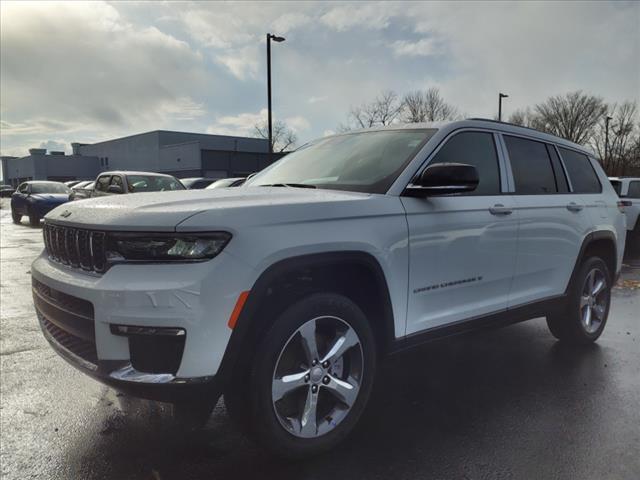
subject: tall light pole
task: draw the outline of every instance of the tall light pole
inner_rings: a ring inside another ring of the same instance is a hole
[[[508,98],[508,96],[507,94],[499,93],[499,106],[498,117],[498,121],[502,121],[502,99],[504,98]]]
[[[608,169],[608,153],[609,139],[608,141],[609,135],[609,123],[612,118],[611,116],[606,116],[605,123],[605,143],[604,162]]]
[[[272,160],[273,147],[272,128],[272,106],[271,83],[271,41],[279,43],[285,41],[285,37],[278,36],[268,33],[266,37],[267,41],[267,73],[268,103],[268,131],[269,153],[269,160]]]

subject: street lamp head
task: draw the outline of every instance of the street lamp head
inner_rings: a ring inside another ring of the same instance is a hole
[[[500,98],[508,98],[509,95],[501,93],[499,93]]]
[[[280,36],[272,35],[274,34],[269,34],[270,39],[273,41],[278,43],[286,41],[285,40],[285,38]]]

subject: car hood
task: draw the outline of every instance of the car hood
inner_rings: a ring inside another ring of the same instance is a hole
[[[69,200],[69,194],[49,193],[44,193],[40,194],[32,194],[30,197],[39,201],[43,201],[53,203],[60,203],[65,202]]]
[[[192,190],[114,195],[68,203],[53,210],[45,217],[47,222],[60,223],[83,228],[107,230],[148,231],[174,231],[180,223],[191,217],[206,212],[215,216],[217,224],[224,223],[225,215],[235,215],[242,212],[243,216],[250,215],[260,218],[259,210],[267,208],[272,212],[278,212],[277,216],[284,220],[292,206],[297,211],[308,206],[329,203],[351,202],[368,198],[369,194],[331,190],[278,187],[241,187],[236,188]],[[281,219],[275,219],[271,212],[270,221],[277,221]],[[322,209],[326,212],[332,210]]]

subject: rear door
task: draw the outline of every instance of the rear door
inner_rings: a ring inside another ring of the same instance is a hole
[[[407,325],[406,333],[411,334],[505,309],[515,265],[517,230],[517,216],[513,210],[513,198],[503,192],[507,190],[502,159],[496,146],[496,134],[486,131],[462,131],[449,137],[425,164],[454,162],[474,165],[478,171],[480,182],[476,191],[464,194],[423,198],[400,197],[406,211],[409,230],[409,289]]]
[[[519,218],[516,267],[508,307],[514,307],[562,294],[566,288],[582,242],[592,225],[583,197],[571,191],[571,185],[567,178],[566,170],[555,146],[530,138],[503,134],[502,138],[513,176],[515,205]]]
[[[572,187],[572,192],[581,198],[582,202],[590,215],[594,224],[601,223],[600,219],[606,219],[618,214],[618,208],[616,202],[610,202],[608,204],[602,194],[602,186],[588,156],[580,152],[562,147],[558,147],[558,151],[566,168]]]

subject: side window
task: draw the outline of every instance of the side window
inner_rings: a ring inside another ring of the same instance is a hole
[[[555,177],[557,187],[559,193],[567,193],[570,191],[569,188],[567,178],[561,162],[556,150],[553,145],[546,144],[546,147],[551,159]]]
[[[631,181],[629,185],[627,197],[629,198],[640,199],[640,181]]]
[[[123,188],[123,183],[122,178],[118,175],[114,175],[111,180],[111,185],[115,185],[120,187]]]
[[[96,180],[95,190],[105,192],[108,190],[108,186],[110,182],[111,176],[108,175],[99,177],[97,181]]]
[[[506,135],[504,137],[508,152],[515,182],[516,194],[536,195],[537,194],[554,194],[558,192],[550,157],[545,144],[540,142]]]
[[[482,132],[462,132],[452,137],[438,152],[429,164],[446,163],[463,163],[475,166],[478,172],[479,180],[478,187],[474,191],[462,195],[497,195],[501,194],[499,166],[493,135],[494,134]]]
[[[573,188],[573,193],[600,193],[602,189],[597,176],[589,159],[586,155],[567,149],[559,147],[560,154],[565,165]]]

